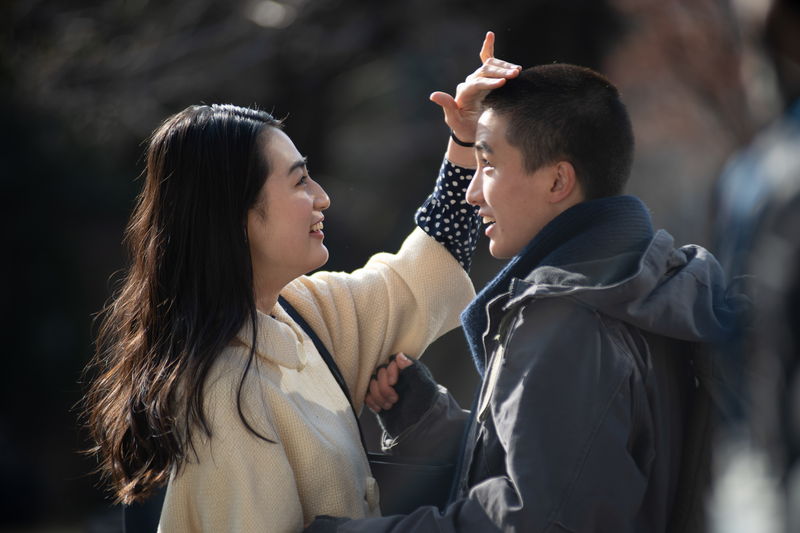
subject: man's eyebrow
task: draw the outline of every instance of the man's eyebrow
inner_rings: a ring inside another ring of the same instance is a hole
[[[291,174],[293,172],[297,169],[306,167],[308,159],[307,157],[302,157],[302,158],[294,162],[290,167],[287,173],[287,174]]]
[[[493,152],[489,145],[483,141],[477,141],[475,144],[475,150],[492,154]]]

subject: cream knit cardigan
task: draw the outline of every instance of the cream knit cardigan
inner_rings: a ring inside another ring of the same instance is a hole
[[[165,532],[270,532],[299,531],[319,514],[357,518],[379,514],[377,486],[370,474],[350,405],[309,338],[278,305],[269,316],[259,313],[255,361],[246,379],[242,395],[242,409],[251,426],[274,443],[265,442],[246,430],[237,412],[236,393],[249,352],[252,330],[249,323],[215,361],[206,383],[205,406],[213,434],[209,440],[196,431],[195,455],[169,482],[158,530]],[[416,357],[436,338],[457,326],[460,312],[475,294],[469,276],[445,248],[417,227],[396,254],[381,253],[373,256],[363,268],[351,273],[320,272],[294,280],[281,294],[300,312],[333,355],[349,387],[356,408],[360,412],[373,369],[398,350]]]

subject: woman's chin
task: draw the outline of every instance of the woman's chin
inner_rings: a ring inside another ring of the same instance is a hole
[[[321,252],[319,260],[317,265],[313,267],[310,271],[316,270],[324,266],[327,262],[329,258],[329,253],[327,249],[324,245],[321,245]]]

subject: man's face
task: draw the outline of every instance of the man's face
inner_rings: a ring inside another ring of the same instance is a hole
[[[522,152],[508,143],[506,136],[508,123],[505,117],[489,109],[482,113],[478,121],[476,136],[476,153],[478,169],[467,190],[466,197],[468,203],[479,207],[479,212],[487,226],[484,233],[490,240],[489,250],[492,256],[498,258],[510,258],[517,254],[559,211],[550,201],[550,192],[553,187],[554,165],[546,165],[531,173],[525,169]]]

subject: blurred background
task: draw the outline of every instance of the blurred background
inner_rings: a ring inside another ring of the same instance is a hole
[[[667,228],[679,241],[709,245],[713,186],[728,157],[782,110],[773,74],[761,48],[760,30],[769,0],[529,0],[488,2],[481,0],[408,0],[401,2],[354,0],[111,0],[104,1],[4,0],[0,5],[0,225],[4,237],[2,331],[5,374],[0,395],[0,531],[116,531],[120,517],[93,472],[94,460],[79,453],[88,446],[76,406],[84,389],[81,372],[92,352],[93,316],[110,296],[115,275],[127,262],[120,240],[140,184],[144,141],[161,120],[193,103],[231,103],[262,108],[286,119],[286,131],[309,159],[311,172],[333,199],[326,216],[326,242],[332,255],[326,269],[352,270],[377,251],[396,249],[413,226],[412,213],[430,191],[448,139],[440,110],[427,99],[434,90],[454,91],[456,84],[479,65],[478,52],[486,30],[497,33],[496,56],[527,66],[552,62],[576,63],[603,71],[621,90],[634,122],[638,148],[629,191],[646,201],[658,226]],[[459,330],[432,345],[425,358],[436,376],[468,406],[477,378]],[[471,273],[479,287],[503,266],[486,254],[484,241]]]

